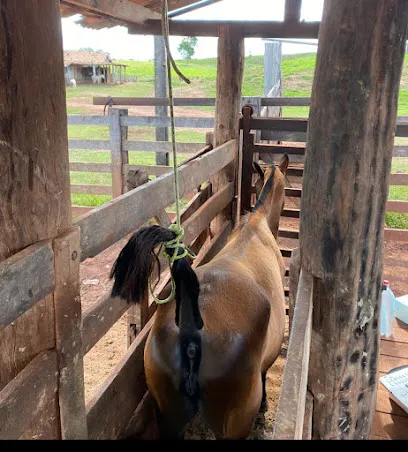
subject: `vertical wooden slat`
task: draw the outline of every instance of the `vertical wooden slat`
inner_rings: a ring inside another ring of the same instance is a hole
[[[251,209],[252,187],[252,179],[253,171],[252,167],[253,157],[254,135],[250,133],[250,121],[252,114],[252,108],[249,106],[243,106],[243,135],[242,158],[242,170],[241,193],[241,207],[242,213],[249,212]]]
[[[112,161],[112,194],[113,198],[121,196],[124,192],[125,183],[123,175],[123,164],[129,163],[123,160],[125,155],[122,149],[122,134],[126,136],[127,132],[121,126],[121,116],[128,116],[128,109],[121,109],[109,108],[110,126],[111,155]]]
[[[85,406],[84,377],[82,335],[81,303],[79,278],[80,256],[80,230],[78,226],[71,232],[54,240],[53,244],[55,259],[55,284],[54,297],[55,311],[56,345],[59,363],[59,404],[61,423],[61,431],[62,439],[70,440],[87,439],[87,428]]]
[[[225,168],[217,173],[211,180],[214,194],[218,191],[227,183],[235,180],[236,165],[238,165],[238,151],[240,131],[239,126],[239,119],[244,63],[244,39],[240,33],[227,26],[219,26],[217,86],[214,139],[213,146],[217,147],[232,139],[236,139],[236,157],[234,161]],[[225,221],[232,219],[232,206],[225,209],[212,223],[212,232],[215,234],[220,231]]]
[[[290,265],[290,270],[289,275],[290,273],[289,294],[289,325],[290,331],[292,331],[292,327],[294,311],[296,302],[296,296],[298,288],[299,279],[300,273],[300,250],[301,249],[297,248],[292,250]]]

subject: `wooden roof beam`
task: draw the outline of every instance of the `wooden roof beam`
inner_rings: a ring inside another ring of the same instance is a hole
[[[285,0],[285,22],[289,22],[291,23],[295,22],[300,22],[302,4],[302,0]]]
[[[162,15],[147,8],[127,0],[62,0],[61,3],[71,6],[81,8],[88,11],[99,13],[117,20],[126,21],[127,23],[142,24],[149,20],[156,19],[160,19]]]
[[[177,21],[169,20],[170,35],[181,36],[214,37],[219,37],[219,27],[229,27],[237,32],[240,32],[243,37],[248,38],[289,38],[312,39],[317,39],[319,30],[320,22],[289,22],[255,21],[213,21],[199,20],[189,21],[185,20],[181,21]],[[144,25],[129,25],[129,33],[137,35],[161,35],[161,20],[148,20]]]

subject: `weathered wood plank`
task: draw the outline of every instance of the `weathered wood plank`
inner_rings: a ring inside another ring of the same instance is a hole
[[[398,358],[401,358],[408,359],[408,348],[406,344],[407,343],[392,341],[387,341],[381,340],[381,354],[390,356]]]
[[[174,176],[171,172],[118,198],[96,209],[91,213],[80,218],[77,222],[82,231],[82,240],[81,244],[82,254],[81,260],[96,255],[148,221],[160,210],[174,202]],[[235,153],[236,142],[232,140],[224,145],[211,151],[194,161],[180,167],[181,192],[189,193],[233,160]]]
[[[127,130],[126,126],[121,127],[121,120],[128,117],[128,110],[124,109],[109,108],[110,130],[110,140],[112,163],[112,185],[111,189],[113,198],[116,198],[120,196],[124,193],[126,184],[125,185],[124,174],[128,174],[126,170],[124,173],[124,165],[128,165],[128,157],[122,150],[122,143],[127,137]]]
[[[386,3],[363,0],[348,2],[326,0],[320,32],[315,77],[309,118],[308,137],[301,209],[301,266],[315,277],[315,284],[312,347],[310,356],[309,387],[314,396],[313,439],[368,439],[375,409],[378,362],[378,333],[383,265],[383,229],[395,130],[399,88],[407,35],[408,1],[390,0]],[[379,98],[388,99],[383,109],[378,108]],[[339,45],[339,30],[341,30],[341,45]]]
[[[0,440],[17,440],[29,431],[32,437],[26,439],[41,439],[46,440],[59,439],[59,423],[56,398],[58,387],[57,374],[58,376],[57,357],[55,351],[49,351],[40,354],[0,392]]]
[[[137,141],[126,141],[124,144],[124,150],[131,151],[141,151],[158,152],[162,153],[164,152],[168,153],[172,152],[172,143],[155,141],[157,142]],[[205,147],[205,143],[183,143],[179,142],[181,143],[177,143],[176,148],[178,153],[189,153],[196,152]]]
[[[308,371],[310,347],[312,325],[313,295],[313,276],[307,273],[302,268],[300,276],[292,327],[283,379],[274,428],[274,439],[302,439],[303,433],[306,398],[307,391]]]
[[[70,165],[70,171],[77,172],[88,172],[107,173],[111,173],[112,169],[110,164],[87,163],[81,163],[71,162]]]
[[[235,21],[181,20],[175,21],[169,20],[170,35],[181,36],[208,36],[219,37],[219,30],[223,27],[229,28],[235,33],[245,38],[288,38],[317,39],[318,37],[320,22],[307,22],[295,23],[264,21]],[[130,26],[128,29],[130,34],[149,35],[159,35],[162,33],[161,22],[156,20],[149,20],[145,25]]]
[[[123,117],[121,120],[121,125],[129,127],[133,126],[144,127],[171,127],[171,122],[170,118],[163,117],[147,116],[134,116],[130,117]],[[212,129],[215,123],[214,118],[194,117],[175,117],[175,126],[183,128],[197,128]]]
[[[284,20],[289,23],[292,22],[299,23],[300,21],[302,4],[302,0],[285,0],[285,9]]]
[[[300,218],[300,209],[293,209],[287,208],[285,209],[284,209],[281,215],[281,216],[285,217],[294,218]]]
[[[279,232],[278,236],[283,238],[298,239],[299,239],[299,231],[295,230],[281,228],[280,230],[279,228]]]
[[[408,414],[391,399],[389,391],[377,390],[377,396],[376,411],[400,416],[404,417],[408,417]]]
[[[241,200],[241,215],[251,210],[252,191],[251,189],[253,181],[253,175],[256,171],[253,167],[254,153],[256,148],[255,143],[255,136],[250,133],[251,129],[250,126],[252,110],[252,107],[244,106],[242,110],[243,115],[242,122],[243,135],[242,154],[241,186],[241,190],[240,194]]]
[[[386,206],[386,211],[389,212],[408,213],[408,201],[396,201],[392,200],[394,201],[387,201]]]
[[[286,153],[290,156],[294,156],[297,155],[301,156],[305,155],[305,149],[306,149],[304,145],[297,147],[293,146],[279,145],[255,144],[252,150],[259,153],[266,154],[270,154],[275,155],[273,154],[281,155]]]
[[[400,185],[404,186],[408,185],[408,174],[391,174],[390,179],[390,185]]]
[[[96,116],[74,115],[68,115],[68,125],[77,125],[84,126],[82,125],[93,126],[109,126],[110,122],[109,117],[107,116]]]
[[[384,240],[387,241],[400,241],[407,242],[408,240],[408,230],[399,229],[385,228],[384,233]]]
[[[303,434],[302,439],[305,440],[311,440],[312,438],[313,420],[313,402],[314,402],[312,394],[308,391],[307,390],[306,399],[305,412],[304,419]]]
[[[52,292],[54,285],[53,251],[50,242],[42,242],[31,246],[1,263],[0,264],[0,330],[4,328],[31,308],[34,304],[43,299]]]
[[[68,141],[69,150],[70,149],[75,149],[98,150],[103,150],[110,151],[111,149],[111,142],[106,140],[86,140],[72,139]]]
[[[301,249],[297,248],[293,250],[291,257],[289,272],[290,276],[289,287],[289,324],[290,332],[292,331],[294,311],[295,311],[296,299],[297,294],[298,290],[299,280],[301,267],[300,266],[300,250]]]
[[[54,240],[53,245],[55,260],[55,279],[54,300],[55,312],[56,346],[58,356],[59,378],[59,407],[61,426],[61,437],[65,440],[87,439],[87,429],[85,407],[84,376],[82,334],[81,304],[79,279],[80,259],[80,230],[77,226],[73,231]]]
[[[408,418],[389,414],[385,413],[377,412],[374,415],[371,432],[374,435],[391,439],[398,440],[408,440]]]
[[[82,194],[103,195],[111,195],[112,193],[112,187],[107,185],[71,185],[71,194]]]
[[[75,206],[72,206],[72,213],[73,217],[78,217],[86,214],[87,213],[88,213],[94,209],[93,207],[77,206],[73,205]]]
[[[301,107],[299,106],[309,107],[311,102],[311,98],[305,97],[273,97],[269,98],[261,98],[261,105],[270,107],[279,106],[294,106]]]
[[[160,19],[160,14],[139,4],[133,2],[117,0],[64,0],[64,3],[97,13],[100,13],[104,15],[115,19],[119,19],[127,23],[138,24],[142,24],[146,21],[152,19]]]
[[[131,418],[135,410],[145,394],[147,390],[144,373],[144,359],[143,361],[144,348],[150,330],[155,320],[155,315],[147,324],[127,351],[112,373],[97,392],[87,406],[87,418],[89,435],[89,439],[117,439]]]
[[[386,373],[393,369],[397,367],[408,365],[408,359],[404,358],[398,358],[382,354],[380,350],[379,367],[379,371],[385,373]]]

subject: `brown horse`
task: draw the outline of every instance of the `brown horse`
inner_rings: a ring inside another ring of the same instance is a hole
[[[278,167],[273,166],[264,172],[256,164],[262,187],[257,204],[251,213],[247,214],[233,233],[225,246],[213,260],[193,271],[187,257],[174,262],[172,272],[176,287],[176,306],[172,303],[158,306],[156,320],[147,340],[144,357],[147,385],[157,403],[162,436],[166,438],[182,438],[186,424],[199,412],[218,439],[245,439],[249,434],[258,413],[266,404],[265,380],[267,371],[279,355],[284,335],[285,316],[283,279],[285,270],[282,257],[276,241],[280,217],[284,204],[284,177],[289,161],[286,154]],[[131,302],[139,302],[145,294],[148,280],[154,268],[155,257],[154,250],[159,245],[175,238],[173,231],[157,226],[142,229],[135,234],[119,255],[112,272],[115,282],[112,293]]]

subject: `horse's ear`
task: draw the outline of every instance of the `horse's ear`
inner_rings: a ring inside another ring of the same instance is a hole
[[[258,173],[262,180],[264,179],[264,172],[258,163],[254,161],[253,164],[253,169]]]
[[[280,165],[279,163],[279,168],[282,173],[285,174],[288,168],[289,164],[289,157],[287,153],[285,153],[281,160]]]

